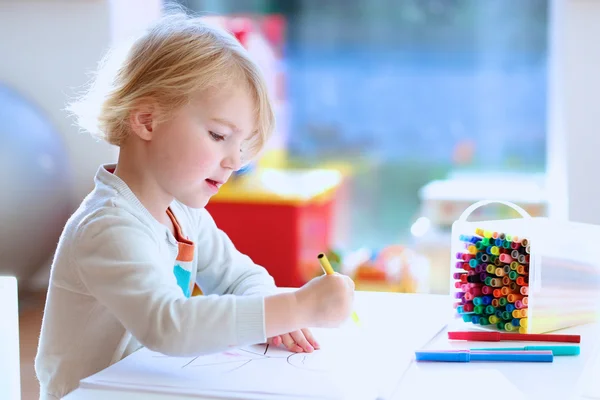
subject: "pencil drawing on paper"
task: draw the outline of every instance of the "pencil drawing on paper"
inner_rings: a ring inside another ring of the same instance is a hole
[[[323,353],[317,351],[313,353],[293,353],[287,357],[287,361],[289,365],[305,370],[316,372],[326,372],[327,370],[326,366],[327,364],[324,359]]]
[[[186,358],[181,367],[182,369],[193,368],[210,368],[212,372],[229,373],[256,362],[266,362],[276,359],[286,359],[286,365],[308,371],[321,372],[327,370],[323,365],[323,357],[319,351],[312,353],[291,353],[284,349],[264,344],[237,348],[213,355],[199,356],[189,359]],[[154,355],[159,358],[168,357],[161,355]]]

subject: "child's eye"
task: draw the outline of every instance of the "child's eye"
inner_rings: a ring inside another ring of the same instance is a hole
[[[226,138],[222,135],[220,135],[214,132],[210,131],[209,132],[210,136],[216,141],[222,141]]]

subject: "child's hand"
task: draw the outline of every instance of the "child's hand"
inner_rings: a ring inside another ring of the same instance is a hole
[[[264,303],[265,311],[265,325],[266,335],[273,344],[281,343],[292,351],[311,351],[319,347],[309,330],[299,328],[306,327],[339,327],[351,314],[355,287],[353,282],[349,277],[337,274],[319,276],[311,280],[296,291],[275,294],[265,297]]]
[[[351,314],[355,286],[353,281],[348,277],[337,273],[332,275],[324,275],[314,278],[307,283],[295,292],[296,297],[302,313],[307,313],[308,326],[321,327],[336,327],[343,323]]]
[[[300,330],[273,337],[268,339],[267,343],[276,346],[282,345],[290,351],[299,353],[303,352],[307,352],[309,353],[320,348],[320,347],[309,329]]]

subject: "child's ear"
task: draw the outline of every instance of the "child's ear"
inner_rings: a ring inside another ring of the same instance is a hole
[[[144,103],[139,105],[130,112],[130,125],[133,132],[143,140],[150,141],[156,125],[156,107],[149,103]]]

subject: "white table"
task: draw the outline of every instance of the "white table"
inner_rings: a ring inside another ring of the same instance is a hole
[[[2,395],[2,399],[13,400],[21,399],[20,380],[19,332],[18,303],[18,284],[15,277],[5,276],[0,276],[0,321],[2,321],[2,328],[0,328],[0,392]]]
[[[416,396],[410,398],[421,398],[422,388],[415,388],[415,383],[431,381],[427,388],[436,386],[434,381],[442,374],[454,375],[459,374],[468,374],[476,370],[486,370],[496,375],[500,373],[526,399],[561,399],[578,398],[582,378],[587,378],[583,373],[587,363],[591,363],[600,333],[600,325],[591,325],[570,329],[564,331],[582,334],[581,355],[574,357],[556,357],[553,363],[437,363],[417,363],[413,361],[408,367],[400,367],[398,373],[398,386],[393,400],[407,398],[403,395],[416,392]],[[401,319],[396,317],[415,309],[431,309],[445,306],[450,307],[447,296],[407,294],[377,293],[358,292],[356,298],[357,304],[356,309],[363,322],[372,314],[385,313],[386,321],[392,323]],[[181,399],[181,396],[140,393],[121,391],[96,390],[79,388],[66,396],[64,400],[97,400],[109,398],[113,400],[170,400]],[[435,333],[422,341],[418,347],[439,348],[459,348],[519,345],[520,343],[501,342],[497,343],[457,342],[447,340],[447,330],[467,329],[468,325],[456,321],[436,335]],[[464,393],[462,399],[480,397],[479,393],[472,397]],[[487,394],[480,396],[488,400],[495,398]],[[456,392],[455,388],[449,388],[449,393]]]
[[[488,385],[505,385],[520,393],[523,399],[565,400],[586,399],[581,392],[590,381],[591,364],[597,364],[600,338],[600,324],[592,324],[561,330],[560,333],[581,334],[581,354],[577,356],[556,356],[552,363],[437,363],[420,363],[414,362],[404,376],[394,398],[401,399],[401,394],[415,392],[417,385],[427,380],[433,382],[445,375],[459,378],[476,374],[484,379],[488,376],[490,380],[498,378],[504,383],[495,382]],[[448,340],[447,330],[465,330],[466,325],[460,321],[456,321],[425,346],[430,349],[458,349],[500,347],[516,347],[528,345],[542,345],[545,343],[519,342],[469,342]],[[510,396],[502,396],[499,392],[497,397],[482,393],[480,397],[487,400],[496,399],[516,399]],[[575,345],[575,343],[550,343],[546,345]],[[600,383],[600,369],[596,369],[596,382]],[[477,398],[477,396],[460,397],[457,393],[456,398]],[[434,385],[430,393],[436,393]],[[470,392],[466,389],[461,396]],[[462,384],[465,388],[470,385]],[[446,399],[455,398],[446,396]],[[454,387],[459,387],[457,382]]]

